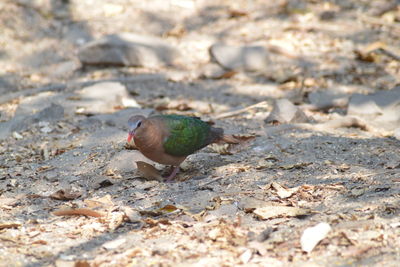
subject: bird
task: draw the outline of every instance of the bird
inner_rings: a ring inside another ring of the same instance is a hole
[[[171,173],[167,178],[166,182],[171,182],[178,172],[180,164],[190,155],[212,143],[221,143],[238,144],[239,140],[232,135],[224,134],[223,128],[216,128],[196,117],[192,117],[181,115],[168,114],[170,115],[154,115],[147,118],[141,115],[135,115],[129,118],[128,123],[129,129],[127,141],[129,144],[133,140],[135,145],[144,156],[153,161],[165,165],[170,165],[174,168]]]

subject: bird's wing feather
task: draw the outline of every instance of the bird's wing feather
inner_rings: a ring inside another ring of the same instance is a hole
[[[189,155],[202,148],[209,144],[210,126],[206,123],[197,118],[191,117],[187,117],[175,115],[168,115],[163,117],[164,122],[166,127],[168,128],[169,134],[167,135],[163,145],[165,152],[171,155],[176,156],[185,156]]]

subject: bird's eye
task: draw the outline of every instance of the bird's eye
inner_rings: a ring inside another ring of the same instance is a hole
[[[139,128],[141,126],[141,122],[140,120],[137,124],[137,128]]]

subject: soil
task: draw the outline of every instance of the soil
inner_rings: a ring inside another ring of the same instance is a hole
[[[0,266],[337,266],[397,266],[400,261],[400,141],[389,131],[351,124],[328,127],[326,123],[346,115],[347,105],[322,110],[311,108],[308,96],[313,92],[320,91],[348,95],[388,90],[399,84],[400,64],[395,48],[400,46],[399,6],[393,1],[261,1],[188,0],[152,1],[4,0],[0,3],[0,123],[13,120],[23,107],[29,107],[30,112],[57,99],[64,110],[63,118],[28,120],[0,143]],[[169,171],[166,167],[152,162],[126,144],[128,117],[135,114],[151,115],[158,113],[198,116],[231,134],[251,138],[239,146],[210,146],[188,157],[174,183],[166,183],[138,170],[135,161],[144,161],[155,166],[160,173]],[[81,46],[104,35],[124,32],[151,35],[161,37],[179,52],[173,66],[139,67],[89,66],[80,64],[77,54]],[[104,111],[80,112],[57,98],[73,103],[79,101],[74,94],[81,89],[104,81],[122,84],[140,107],[113,106]],[[210,55],[210,46],[217,43],[241,46],[252,45],[267,47],[273,56],[265,71],[227,70],[218,66]],[[303,110],[310,122],[267,124],[264,120],[270,114],[275,99],[287,98]],[[329,233],[314,232],[302,239],[305,230],[320,223],[330,224]],[[306,253],[303,243],[317,238],[317,245]],[[42,99],[34,108],[26,104]],[[216,67],[222,74],[214,76]]]

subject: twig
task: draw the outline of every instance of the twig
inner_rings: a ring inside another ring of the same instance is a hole
[[[200,185],[199,186],[199,187],[203,187],[217,181],[221,180],[223,177],[218,177],[208,182],[204,183]]]
[[[379,51],[382,51],[380,52],[388,56],[397,61],[400,61],[400,56],[394,53],[394,52],[384,48],[380,48]]]
[[[267,107],[269,105],[267,101],[263,101],[258,103],[238,110],[235,110],[223,113],[218,115],[213,118],[217,119],[226,118],[230,117],[235,116],[248,111],[255,108]]]
[[[97,152],[93,152],[95,153],[90,153],[87,158],[83,159],[79,164],[80,167],[81,165],[89,160],[93,159],[94,158],[100,154]]]

